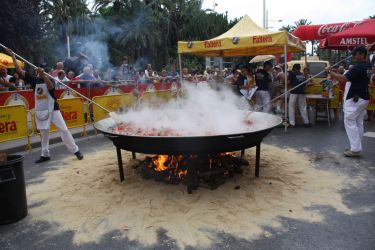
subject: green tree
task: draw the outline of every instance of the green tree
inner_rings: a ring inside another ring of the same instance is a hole
[[[63,59],[67,55],[66,51],[67,35],[71,38],[72,49],[76,44],[77,50],[85,52],[87,42],[99,43],[101,48],[108,49],[111,64],[119,64],[124,55],[128,55],[133,63],[144,59],[154,64],[155,69],[159,69],[171,62],[177,61],[177,41],[182,40],[200,40],[212,38],[226,31],[236,23],[238,19],[232,21],[228,20],[227,14],[219,14],[212,10],[202,10],[202,0],[101,0],[89,1],[94,3],[94,12],[90,11],[88,7],[89,0],[15,0],[4,2],[0,11],[2,28],[0,32],[2,41],[17,51],[26,51],[42,57],[39,61],[46,60],[51,63]],[[204,65],[204,57],[186,57],[193,65]],[[42,51],[36,48],[35,44],[41,44]],[[77,45],[77,41],[81,42],[81,48]]]
[[[40,48],[40,41],[42,37],[41,26],[41,21],[39,15],[39,5],[38,1],[18,0],[13,0],[11,1],[2,1],[0,12],[0,42],[10,48],[36,63],[40,63],[41,59],[40,53],[38,53]]]
[[[123,9],[124,10],[127,6],[132,4],[132,2],[138,2],[140,1],[124,0],[125,1],[117,0],[95,0],[94,5],[94,7],[95,11],[99,11],[100,12],[104,10],[108,10],[112,12],[111,14],[115,16],[120,16]]]
[[[134,61],[145,58],[150,62],[154,64],[155,68],[159,69],[169,63],[176,61],[177,42],[180,40],[194,40],[209,39],[226,31],[230,26],[227,15],[220,14],[210,11],[202,10],[202,0],[179,0],[175,1],[169,0],[155,0],[151,1],[130,0],[126,1],[122,1],[122,5],[114,12],[115,1],[96,1],[96,15],[105,19],[106,22],[112,23],[107,30],[115,30],[114,32],[110,31],[108,37],[109,48],[113,64],[120,64],[121,58],[125,53]],[[198,60],[203,64],[203,57]]]
[[[302,25],[309,25],[313,22],[306,20],[308,19],[300,19],[294,22],[295,27],[294,25],[294,28],[296,28]]]
[[[292,33],[294,31],[295,27],[291,25],[285,25],[287,26],[283,26],[278,30],[283,31],[287,31],[288,33]]]
[[[67,36],[84,36],[89,33],[90,15],[91,13],[88,7],[86,0],[41,0],[41,15],[43,22],[43,30],[45,34],[45,38],[50,42],[54,42],[60,45],[65,45],[66,49]],[[63,55],[57,55],[60,57]],[[62,54],[66,54],[66,52]]]

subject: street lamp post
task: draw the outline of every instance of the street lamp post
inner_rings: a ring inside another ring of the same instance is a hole
[[[267,28],[267,27],[266,18],[267,20],[266,15],[266,0],[263,0],[263,28]]]

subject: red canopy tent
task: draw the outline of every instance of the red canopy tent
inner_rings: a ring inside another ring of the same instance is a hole
[[[329,36],[321,41],[319,47],[325,49],[348,50],[354,48],[355,46],[364,45],[370,44],[375,42],[375,19],[368,19],[353,27],[345,30],[341,32],[333,34]],[[375,51],[375,45],[370,49]]]

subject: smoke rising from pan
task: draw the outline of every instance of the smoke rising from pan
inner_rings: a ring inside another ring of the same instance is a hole
[[[191,84],[183,84],[183,97],[167,102],[153,102],[146,104],[140,104],[137,108],[129,110],[118,117],[123,121],[130,123],[137,128],[150,129],[154,128],[158,129],[165,128],[169,128],[179,131],[182,135],[191,136],[196,136],[222,134],[236,134],[244,132],[249,132],[266,128],[270,124],[274,124],[274,116],[266,117],[262,116],[263,120],[258,120],[259,113],[254,112],[248,115],[250,106],[248,104],[246,109],[242,109],[244,100],[236,95],[232,90],[227,87],[221,87],[220,90],[215,89],[206,84],[196,86]],[[250,125],[245,123],[246,119],[253,123]]]

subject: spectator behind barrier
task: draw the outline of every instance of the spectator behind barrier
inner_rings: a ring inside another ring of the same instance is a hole
[[[11,89],[13,86],[13,85],[10,81],[11,76],[7,74],[7,68],[0,68],[0,91],[8,91],[10,87]]]

